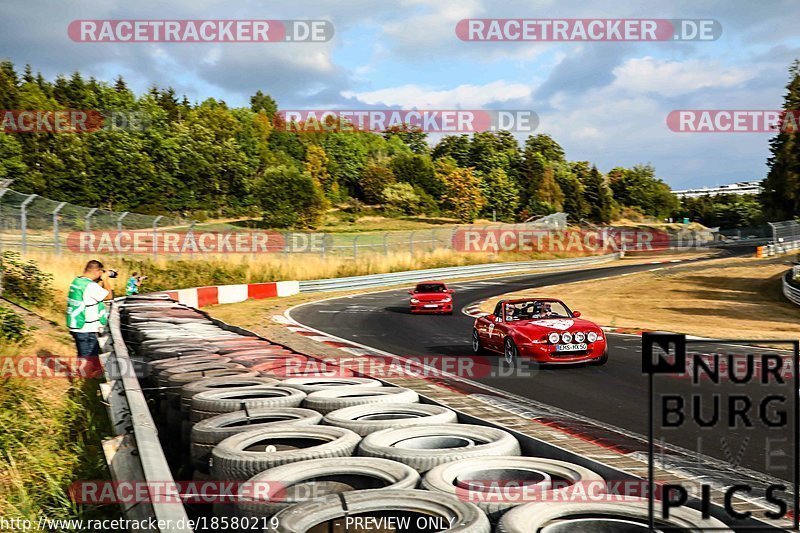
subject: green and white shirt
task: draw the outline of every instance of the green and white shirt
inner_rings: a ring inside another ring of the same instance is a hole
[[[97,283],[85,277],[80,276],[74,279],[69,289],[67,305],[67,325],[71,331],[85,333],[98,332],[101,326],[107,323],[106,305],[102,302],[110,292]]]

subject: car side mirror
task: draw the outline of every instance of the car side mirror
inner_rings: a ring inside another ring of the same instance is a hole
[[[448,288],[447,293],[452,294],[456,291],[453,289],[449,289]]]
[[[576,317],[576,318],[581,316],[581,312],[579,311],[573,311],[573,316]]]
[[[413,290],[409,290],[408,293],[409,294],[413,295],[414,293],[414,291]]]

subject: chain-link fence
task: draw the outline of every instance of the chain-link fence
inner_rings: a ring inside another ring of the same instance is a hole
[[[800,223],[794,220],[787,220],[789,221],[770,222],[769,225],[772,230],[772,239],[774,244],[791,243],[800,240]]]
[[[277,231],[269,230],[260,232],[236,223],[205,223],[168,216],[156,216],[84,207],[19,192],[6,188],[0,190],[0,244],[4,250],[17,250],[23,253],[38,251],[60,253],[74,251],[87,237],[113,248],[102,248],[103,253],[130,254],[119,242],[137,240],[154,258],[163,255],[200,258],[210,254],[196,247],[200,239],[212,234],[218,248],[220,242],[261,233],[270,242],[269,251],[273,253],[294,254],[298,253],[358,259],[368,254],[408,253],[412,255],[440,250],[452,250],[459,232],[478,230],[485,232],[495,230],[535,230],[558,231],[567,229],[567,214],[557,213],[519,224],[500,223],[467,225],[451,224],[434,225],[421,229],[406,231],[373,231],[333,233]],[[180,246],[170,248],[168,239],[179,236]],[[213,253],[226,251],[217,249]]]
[[[186,223],[177,217],[154,216],[125,212],[117,212],[96,208],[89,208],[52,200],[36,195],[20,193],[7,188],[0,190],[0,243],[4,249],[16,249],[24,253],[34,250],[50,250],[60,253],[65,247],[69,234],[76,231],[115,230],[119,231],[148,229],[154,232]]]

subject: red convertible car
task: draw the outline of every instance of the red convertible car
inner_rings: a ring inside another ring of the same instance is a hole
[[[410,296],[410,309],[411,313],[440,313],[453,314],[453,290],[448,288],[443,282],[435,281],[425,281],[418,284],[413,290],[409,291]]]
[[[569,363],[590,362],[601,365],[608,361],[608,349],[605,336],[601,328],[593,322],[580,318],[580,311],[571,311],[560,299],[527,299],[503,300],[497,303],[493,314],[479,317],[475,320],[472,335],[472,348],[477,353],[486,350],[502,353],[509,365],[518,357],[530,359],[537,363]]]

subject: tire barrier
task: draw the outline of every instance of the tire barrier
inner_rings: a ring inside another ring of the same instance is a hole
[[[294,505],[277,513],[270,522],[277,525],[266,531],[278,533],[293,533],[313,530],[344,531],[346,516],[375,517],[387,516],[387,510],[391,510],[399,518],[407,518],[407,527],[398,528],[397,531],[413,531],[418,533],[444,531],[451,533],[490,533],[491,527],[488,519],[478,507],[468,502],[463,502],[450,495],[421,490],[364,490],[331,495],[318,500]]]
[[[491,427],[462,424],[439,424],[437,425],[415,426],[387,429],[366,435],[359,447],[359,455],[391,459],[408,465],[423,473],[441,464],[472,457],[505,456],[520,456],[519,442],[508,432]]]
[[[361,439],[357,434],[342,428],[315,426],[301,426],[283,425],[272,428],[243,432],[227,438],[221,442],[213,449],[210,464],[212,478],[222,480],[247,480],[264,471],[279,465],[312,459],[348,457],[352,455]]]
[[[385,429],[411,426],[416,425],[457,423],[458,419],[455,412],[445,407],[431,404],[396,403],[388,404],[367,404],[348,407],[329,412],[323,419],[323,424],[349,429],[363,436]]]
[[[429,490],[447,493],[474,503],[483,510],[492,521],[496,522],[505,511],[517,505],[526,503],[526,498],[539,498],[544,501],[561,503],[567,501],[567,496],[578,484],[585,490],[592,488],[596,490],[605,486],[603,477],[589,469],[567,462],[549,459],[532,457],[501,457],[476,457],[458,460],[436,466],[427,472],[422,481],[422,487]],[[513,493],[504,498],[496,498],[498,487]],[[513,501],[517,496],[521,496],[518,501]]]
[[[255,375],[241,376],[225,376],[202,379],[185,385],[181,388],[180,407],[182,411],[188,414],[191,409],[191,401],[194,396],[201,392],[215,390],[238,390],[244,388],[269,386],[277,384],[277,380],[261,376],[257,372]]]
[[[399,387],[338,387],[326,390],[314,392],[308,395],[304,402],[305,407],[316,410],[324,414],[340,409],[357,405],[393,403],[417,403],[420,399],[415,391]]]
[[[643,499],[620,502],[560,503],[556,505],[546,502],[525,504],[514,508],[503,515],[496,531],[500,533],[527,533],[533,531],[546,531],[550,533],[593,533],[599,531],[649,531],[648,521],[649,511],[648,501]],[[654,527],[659,529],[699,533],[703,531],[713,531],[721,533],[733,533],[723,522],[712,518],[703,518],[700,512],[687,507],[679,507],[670,509],[670,517],[667,521],[656,517]]]
[[[355,377],[351,378],[327,377],[297,377],[286,379],[280,382],[280,385],[298,389],[308,394],[315,392],[332,388],[345,387],[381,387],[382,383],[377,380],[369,378],[359,378]]]
[[[249,409],[245,411],[238,411],[214,416],[197,423],[191,428],[191,441],[190,453],[193,464],[202,472],[209,473],[208,468],[209,461],[213,448],[226,438],[242,432],[268,428],[277,425],[318,425],[322,418],[318,412],[301,408],[270,408],[268,409]]]
[[[192,397],[191,402],[190,419],[193,424],[205,419],[223,413],[247,409],[266,408],[299,407],[306,395],[300,391],[286,387],[266,386],[248,387],[235,390],[207,391],[201,392]]]
[[[265,471],[249,479],[248,484],[237,495],[237,506],[242,516],[257,518],[269,517],[295,504],[333,494],[337,494],[358,490],[382,490],[415,489],[421,477],[416,471],[404,464],[389,460],[369,457],[349,457],[332,459],[314,459],[282,465]],[[267,490],[256,494],[250,487],[263,487]]]

